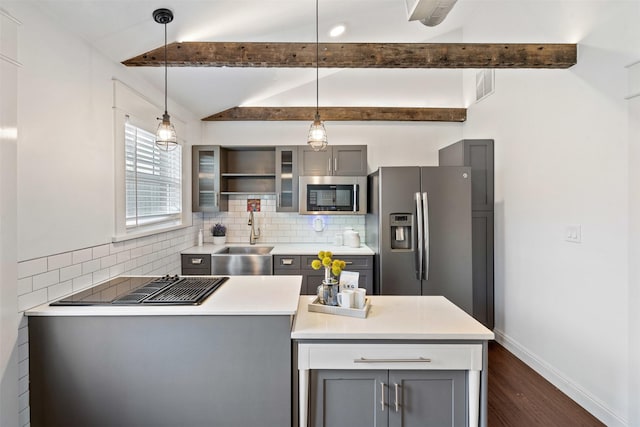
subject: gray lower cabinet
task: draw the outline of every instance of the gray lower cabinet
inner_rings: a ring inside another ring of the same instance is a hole
[[[211,254],[201,254],[197,255],[189,254],[181,254],[181,275],[211,275],[212,273]]]
[[[415,427],[461,427],[467,425],[466,414],[466,373],[462,371],[432,370],[410,371],[398,370],[317,370],[311,372],[311,390],[310,425],[316,427]]]
[[[301,290],[301,294],[306,295],[315,295],[318,287],[324,278],[324,270],[314,270],[310,267],[312,261],[316,259],[316,255],[275,255],[273,261],[273,271],[275,275],[303,275]],[[359,287],[367,289],[367,294],[373,294],[373,256],[367,255],[345,256],[336,255],[335,258],[343,260],[348,264],[345,270],[359,272]]]
[[[32,427],[69,427],[73,426],[120,427],[292,426],[292,373],[291,316],[75,316],[43,317],[36,316],[29,319],[30,423]]]

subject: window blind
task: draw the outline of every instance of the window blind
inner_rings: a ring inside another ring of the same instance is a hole
[[[125,126],[126,198],[126,225],[128,229],[164,222],[179,220],[181,216],[182,202],[181,167],[182,161],[181,145],[172,151],[167,152],[161,151],[155,146],[155,135],[126,122]]]

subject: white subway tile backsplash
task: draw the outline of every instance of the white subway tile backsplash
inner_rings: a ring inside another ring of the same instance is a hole
[[[113,254],[106,257],[104,257],[100,259],[101,265],[101,269],[107,268],[112,266],[116,264],[117,262],[117,254]]]
[[[43,273],[47,271],[47,259],[48,258],[44,257],[18,263],[18,278],[23,278],[28,276],[32,276],[36,274]]]
[[[123,263],[127,261],[131,258],[131,250],[126,250],[116,254],[117,263]]]
[[[54,284],[59,282],[59,270],[54,270],[48,272],[33,276],[33,291],[38,290]]]
[[[29,367],[28,360],[23,360],[18,363],[18,378],[22,378],[28,375],[28,371]]]
[[[26,344],[19,345],[18,348],[18,361],[22,361],[28,359],[29,354],[28,351],[29,350],[28,343],[24,343]]]
[[[69,252],[59,254],[50,256],[47,259],[48,266],[48,270],[59,269],[68,266],[72,264],[72,254]]]
[[[60,281],[66,281],[72,279],[81,275],[82,273],[82,268],[81,264],[77,264],[71,266],[60,269]]]
[[[93,283],[97,284],[105,281],[109,279],[109,268],[104,268],[93,273]]]
[[[82,290],[88,287],[92,284],[92,273],[84,275],[74,278],[72,281],[72,288],[73,292],[78,292],[76,291]]]
[[[93,255],[92,254],[92,248],[88,248],[79,250],[73,252],[72,255],[73,264],[79,264],[83,262],[91,260]]]
[[[109,273],[110,277],[115,277],[124,273],[125,272],[124,263],[120,263],[122,264],[117,264],[109,268]]]
[[[92,255],[93,259],[97,259],[108,256],[110,253],[110,244],[107,244],[98,246],[92,248]]]
[[[19,425],[25,427],[30,427],[30,412],[29,408],[27,408],[19,412]]]
[[[33,292],[26,294],[18,296],[18,311],[25,311],[25,310],[39,305],[47,302],[47,289],[43,288]]]
[[[48,301],[52,301],[57,300],[63,297],[72,293],[72,280],[68,280],[57,284],[47,288],[48,294]]]
[[[88,261],[84,262],[81,264],[82,268],[82,275],[92,273],[100,269],[101,267],[101,263],[100,259],[95,259]]]
[[[32,277],[25,277],[27,278],[20,279],[18,280],[17,285],[17,294],[19,295],[23,295],[33,291],[32,283],[33,281]]]
[[[29,405],[29,391],[27,391],[19,396],[19,404],[18,408],[20,411],[26,409]]]

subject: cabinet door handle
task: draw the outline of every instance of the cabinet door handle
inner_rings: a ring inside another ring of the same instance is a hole
[[[362,358],[352,360],[355,363],[430,363],[432,359],[420,357],[413,359],[372,359],[361,357]]]
[[[337,172],[338,170],[338,159],[336,156],[334,159],[334,172]]]
[[[192,258],[191,260],[191,264],[198,265],[200,265],[202,263],[203,259],[201,258]]]
[[[380,382],[380,389],[381,387],[380,394],[381,398],[380,396],[381,411],[384,412],[385,404],[384,397],[385,389],[384,391],[384,386],[385,386],[383,382]]]
[[[280,200],[281,196],[280,194],[282,193],[277,193],[277,207],[281,207],[281,202]]]
[[[219,206],[219,202],[218,198],[219,196],[218,192],[214,192],[214,206],[217,207]]]
[[[331,164],[331,159],[329,156],[328,161],[328,171],[330,175],[332,171]]]
[[[399,385],[396,383],[394,383],[395,393],[395,412],[399,412]]]

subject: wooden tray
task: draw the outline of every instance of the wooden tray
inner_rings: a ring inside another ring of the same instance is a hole
[[[368,314],[369,310],[371,306],[370,302],[370,298],[365,298],[365,304],[362,309],[348,308],[337,306],[332,306],[326,305],[319,303],[319,299],[315,298],[312,302],[308,304],[308,310],[311,312],[317,312],[353,317],[362,318],[366,318]]]

